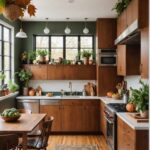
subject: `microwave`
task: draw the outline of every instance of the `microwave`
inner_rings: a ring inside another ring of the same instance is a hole
[[[108,50],[104,49],[106,50],[100,50],[99,53],[98,58],[99,56],[99,65],[102,66],[116,66],[117,64],[117,57],[116,50],[112,49],[106,49]]]

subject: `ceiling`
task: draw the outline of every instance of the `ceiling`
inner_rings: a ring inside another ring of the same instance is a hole
[[[98,18],[103,18],[116,17],[116,15],[114,11],[112,11],[112,8],[117,1],[118,0],[32,0],[33,4],[36,6],[37,10],[36,16],[35,17],[31,17],[26,13],[24,17],[24,21],[43,21],[46,19],[44,18],[49,18],[49,21],[65,21],[68,16],[70,19],[70,21],[83,21],[85,17],[89,18],[88,21],[95,21],[97,17]]]

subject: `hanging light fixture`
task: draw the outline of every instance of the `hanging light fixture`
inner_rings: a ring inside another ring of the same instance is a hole
[[[27,34],[23,31],[22,24],[22,20],[20,20],[21,22],[21,27],[19,31],[19,32],[16,33],[16,38],[27,38]]]
[[[46,23],[44,30],[43,30],[45,34],[49,34],[50,32],[50,30],[47,26],[48,22],[48,18],[45,19],[47,20]]]
[[[70,18],[66,18],[67,22],[67,25],[64,31],[66,35],[67,34],[70,34],[71,32],[71,30],[68,26],[68,22]]]
[[[85,18],[85,26],[83,30],[83,31],[84,34],[88,34],[89,33],[89,29],[86,27],[86,23],[88,19],[89,18]]]

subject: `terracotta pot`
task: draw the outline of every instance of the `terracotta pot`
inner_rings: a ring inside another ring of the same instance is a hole
[[[27,88],[29,87],[24,87],[23,90],[23,96],[28,96],[29,89]]]
[[[85,57],[84,60],[84,65],[88,65],[89,63],[89,58]]]
[[[92,65],[93,64],[93,60],[89,60],[89,65]]]
[[[29,90],[29,96],[35,96],[35,91],[36,90],[33,89]]]
[[[148,118],[149,111],[147,110],[143,111],[140,111],[140,114],[142,118]]]

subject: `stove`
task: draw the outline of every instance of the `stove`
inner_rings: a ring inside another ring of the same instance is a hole
[[[116,112],[126,112],[126,104],[120,103],[111,103],[106,105],[104,113],[105,113],[106,125],[106,132],[108,149],[111,150],[117,150],[117,119]]]

